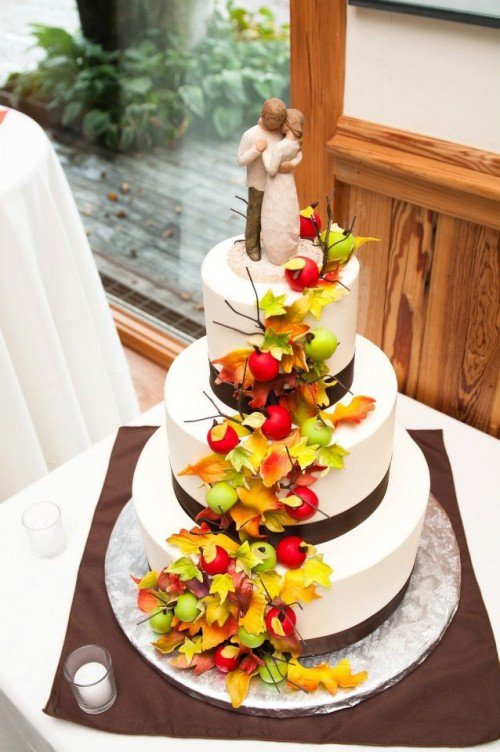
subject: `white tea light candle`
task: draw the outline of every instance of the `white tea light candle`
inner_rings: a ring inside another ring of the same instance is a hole
[[[64,675],[74,695],[80,709],[89,714],[97,714],[108,710],[116,700],[116,688],[111,657],[106,649],[97,645],[86,645],[73,651],[66,660],[64,667]]]
[[[79,693],[81,698],[89,708],[99,708],[107,704],[113,694],[113,690],[108,676],[106,676],[107,670],[103,664],[94,661],[82,665],[76,672],[73,679],[74,684],[78,687]]]

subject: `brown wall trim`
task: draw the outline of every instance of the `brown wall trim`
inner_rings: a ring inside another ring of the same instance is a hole
[[[149,360],[163,367],[168,369],[177,355],[186,347],[185,343],[170,336],[158,328],[116,305],[111,302],[110,306],[115,324],[122,344],[132,350],[140,354]]]
[[[468,169],[500,177],[500,154],[494,153],[412,132],[389,127],[368,121],[342,115],[337,120],[336,134],[358,138],[376,144],[427,157]]]
[[[396,137],[391,147],[370,140],[370,129],[362,137],[345,134],[345,120],[343,132],[338,132],[328,143],[327,148],[334,157],[334,173],[340,182],[366,189],[478,224],[500,230],[500,179],[488,173],[450,163],[445,152],[441,152],[441,158],[424,156],[410,152],[401,147]],[[386,129],[386,140],[390,142],[390,129]],[[410,143],[408,134],[406,146]]]

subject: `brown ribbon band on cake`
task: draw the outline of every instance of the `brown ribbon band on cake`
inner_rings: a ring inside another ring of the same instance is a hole
[[[388,485],[390,470],[390,466],[378,485],[369,495],[352,507],[331,518],[326,518],[322,520],[293,526],[293,534],[301,536],[313,545],[325,542],[340,536],[350,531],[367,519],[379,505],[384,497]],[[172,472],[172,483],[175,494],[181,506],[191,519],[195,520],[198,514],[206,508],[188,494],[181,486]],[[280,538],[280,535],[272,534],[268,537],[273,541]]]
[[[354,375],[354,368],[355,354],[344,369],[329,378],[338,379],[332,386],[327,387],[326,392],[330,405],[331,405],[342,399],[352,386]],[[218,371],[213,364],[209,361],[210,377],[210,383],[212,391],[217,397],[229,407],[236,410],[238,409],[238,399],[235,395],[235,389],[234,385],[226,382],[217,383]],[[241,408],[245,412],[251,412],[253,408],[249,407],[249,398],[243,395]]]
[[[302,656],[315,656],[340,650],[355,643],[364,638],[376,629],[387,619],[391,616],[401,602],[405,594],[411,579],[411,573],[410,576],[396,595],[382,608],[377,612],[360,623],[343,631],[317,638],[308,639],[302,642]]]

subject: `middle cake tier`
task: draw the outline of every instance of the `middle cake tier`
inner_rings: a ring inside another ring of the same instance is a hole
[[[376,345],[357,334],[355,368],[352,389],[353,394],[370,396],[376,400],[375,408],[359,425],[341,424],[334,432],[332,442],[341,446],[349,453],[344,460],[344,469],[334,470],[317,481],[314,488],[320,500],[320,508],[331,520],[318,513],[302,527],[301,533],[313,542],[320,542],[342,534],[359,524],[373,512],[382,500],[388,483],[393,445],[397,383],[394,369],[385,354]],[[206,488],[195,475],[178,475],[189,465],[194,465],[211,452],[207,444],[207,433],[212,424],[211,420],[198,421],[202,417],[213,415],[214,409],[204,392],[214,399],[223,413],[228,414],[228,408],[216,398],[210,389],[206,338],[202,338],[189,346],[176,358],[167,376],[165,387],[165,404],[171,468],[174,479],[174,488],[181,504],[193,511],[205,506]],[[348,394],[342,401],[348,403],[352,396]]]

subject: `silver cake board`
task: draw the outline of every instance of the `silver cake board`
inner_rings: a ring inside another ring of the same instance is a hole
[[[334,664],[345,658],[350,660],[353,672],[368,671],[368,679],[356,688],[338,691],[334,696],[322,690],[312,693],[296,691],[282,683],[278,690],[254,677],[244,704],[236,710],[231,706],[225,685],[225,676],[215,668],[197,677],[192,671],[175,668],[170,663],[171,656],[162,655],[151,645],[155,637],[147,623],[137,624],[142,615],[137,606],[137,588],[129,575],[141,576],[149,569],[132,501],[128,502],[120,514],[111,533],[105,560],[105,583],[110,603],[119,624],[132,646],[169,682],[195,698],[226,709],[253,715],[288,717],[330,713],[351,707],[396,684],[421,664],[438,644],[457,610],[460,593],[460,553],[451,523],[443,509],[431,494],[428,505],[415,566],[404,598],[392,615],[376,630],[359,642],[336,652],[301,659],[304,665],[312,666],[324,661]]]

